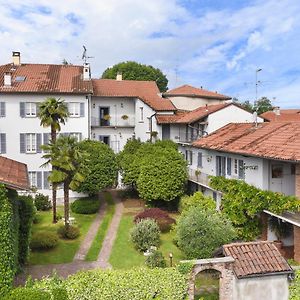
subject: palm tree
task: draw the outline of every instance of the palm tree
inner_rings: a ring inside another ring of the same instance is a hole
[[[61,131],[61,124],[65,124],[68,116],[68,109],[66,104],[64,100],[58,99],[51,97],[49,97],[39,105],[39,111],[38,115],[40,119],[40,125],[44,127],[51,127],[51,143],[55,143],[57,136],[57,132]],[[52,191],[53,213],[53,223],[57,223],[56,212],[56,192],[57,186],[54,182],[52,185]],[[53,167],[52,170],[53,172]]]
[[[41,166],[45,166],[51,164],[53,169],[52,173],[49,177],[50,182],[57,185],[58,184],[63,183],[64,191],[64,210],[65,226],[69,226],[69,190],[76,190],[80,184],[84,180],[84,176],[81,174],[84,174],[85,162],[87,158],[87,153],[79,148],[79,144],[76,139],[72,137],[67,136],[65,137],[59,137],[55,143],[51,143],[48,145],[43,145],[42,148],[48,152],[42,156],[48,160]]]

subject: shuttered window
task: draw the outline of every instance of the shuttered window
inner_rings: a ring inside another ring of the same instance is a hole
[[[0,102],[0,117],[5,117],[6,115],[6,103],[4,102]]]
[[[198,152],[198,157],[197,166],[198,168],[202,168],[203,167],[202,160],[202,152]]]
[[[21,133],[20,136],[20,153],[41,153],[42,135],[43,134],[29,133]]]
[[[238,160],[238,175],[239,179],[245,179],[245,175],[244,162],[243,160]]]
[[[29,179],[30,183],[30,186],[33,187],[40,189],[42,189],[42,172],[40,171],[29,171],[28,174]]]
[[[1,133],[0,136],[0,152],[1,154],[5,154],[6,152],[6,135],[5,133]]]

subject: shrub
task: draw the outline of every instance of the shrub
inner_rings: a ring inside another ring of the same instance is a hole
[[[152,219],[144,219],[137,223],[134,227],[131,232],[131,238],[137,250],[141,251],[145,251],[151,247],[152,246],[158,246],[160,242],[160,231],[158,226],[156,222]]]
[[[148,267],[153,268],[157,267],[164,268],[166,267],[166,262],[161,252],[159,251],[154,251],[146,258],[145,263]]]
[[[206,209],[215,210],[216,208],[216,204],[214,200],[210,197],[208,197],[204,196],[202,192],[196,192],[191,196],[184,196],[180,199],[179,206],[179,211],[181,212],[189,210],[192,207],[199,207],[206,210]]]
[[[61,238],[70,239],[75,239],[80,235],[80,231],[78,227],[72,226],[71,225],[67,226],[62,225],[58,228],[57,232],[58,234]]]
[[[161,232],[168,232],[171,228],[172,225],[176,223],[175,219],[169,217],[168,213],[158,208],[149,208],[140,213],[135,216],[134,221],[136,223],[142,220],[147,218],[154,219],[157,223],[159,227]]]
[[[58,242],[58,238],[56,234],[52,232],[42,231],[33,233],[32,238],[30,243],[30,247],[33,251],[38,250],[46,250],[51,249],[57,246]]]
[[[20,265],[24,265],[27,262],[29,254],[29,244],[30,242],[32,225],[35,214],[35,209],[33,201],[33,198],[30,196],[20,196],[18,197],[19,207],[19,217],[20,221],[19,228],[19,253],[18,257],[19,263]]]
[[[51,299],[51,295],[47,292],[38,289],[30,288],[26,288],[20,287],[15,289],[5,298],[8,300],[49,300]]]
[[[176,229],[176,233],[179,247],[186,255],[189,259],[202,258],[208,258],[212,256],[214,250],[222,245],[232,241],[235,237],[235,231],[230,221],[219,213],[209,210],[202,210],[197,207],[193,207],[180,217]]]
[[[38,193],[35,197],[35,198],[34,202],[36,207],[38,211],[47,211],[51,209],[52,207],[50,199],[49,201],[49,196],[44,195],[40,193]]]
[[[33,224],[39,224],[41,222],[42,218],[39,214],[35,214],[33,218]]]
[[[83,198],[75,200],[71,205],[71,208],[72,212],[80,214],[93,214],[97,212],[99,210],[100,206],[100,202],[98,199],[84,198]]]
[[[289,299],[292,300],[300,300],[300,271],[298,270],[296,271],[295,272],[295,277],[291,284],[289,286]]]
[[[69,277],[64,283],[68,293],[69,299],[76,300],[95,300],[93,299],[102,300],[112,299],[125,300],[135,300],[156,299],[173,300],[186,299],[187,293],[187,283],[184,275],[181,274],[176,270],[172,268],[160,268],[150,269],[140,268],[142,269],[118,270],[96,270],[80,272]]]

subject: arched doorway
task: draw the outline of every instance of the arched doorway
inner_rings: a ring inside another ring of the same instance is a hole
[[[219,300],[219,285],[220,287],[219,281],[221,276],[221,272],[217,270],[213,269],[207,269],[200,272],[196,275],[195,274],[194,290],[195,300],[201,299],[208,300]]]

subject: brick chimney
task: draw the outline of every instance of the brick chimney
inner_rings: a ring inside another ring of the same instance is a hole
[[[90,65],[89,63],[84,63],[83,68],[83,80],[91,80],[91,76]]]
[[[18,66],[21,65],[21,56],[20,52],[14,51],[12,53],[12,62],[14,66]]]

